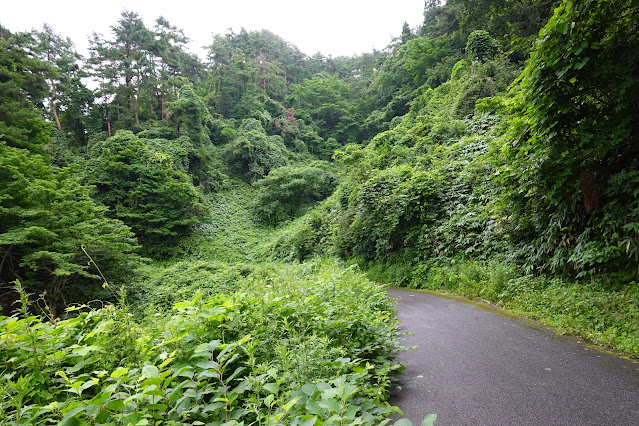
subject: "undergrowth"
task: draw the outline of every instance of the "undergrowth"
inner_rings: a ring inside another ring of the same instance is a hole
[[[211,221],[199,224],[190,238],[184,242],[186,249],[190,254],[189,258],[202,259],[209,261],[213,260],[231,263],[245,261],[251,261],[254,248],[272,232],[272,228],[257,223],[251,212],[251,204],[257,196],[257,190],[246,183],[236,179],[228,181],[226,191],[206,195],[206,202]]]
[[[394,307],[382,287],[364,278],[363,274],[333,261],[319,260],[297,265],[261,264],[241,279],[235,292],[221,284],[217,295],[212,288],[207,298],[199,292],[190,300],[167,305],[166,293],[149,291],[146,315],[136,321],[128,304],[109,305],[97,310],[82,306],[67,309],[72,318],[50,322],[29,313],[29,296],[17,284],[22,296],[22,309],[13,317],[0,317],[0,357],[4,360],[0,372],[0,424],[179,424],[222,425],[257,424],[262,425],[387,424],[389,415],[399,411],[386,402],[393,372],[403,368],[392,360],[398,349],[398,323],[394,316]]]

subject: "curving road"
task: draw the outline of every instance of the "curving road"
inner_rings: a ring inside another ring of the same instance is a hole
[[[639,426],[639,362],[623,359],[587,346],[578,339],[557,335],[538,323],[518,318],[483,304],[464,302],[457,298],[445,297],[426,292],[390,289],[389,295],[397,300],[400,320],[404,331],[415,333],[405,338],[404,345],[418,348],[401,353],[397,359],[407,367],[399,379],[403,389],[392,396],[391,403],[404,410],[404,416],[418,426],[427,413],[438,413],[437,426],[456,425],[588,425]]]

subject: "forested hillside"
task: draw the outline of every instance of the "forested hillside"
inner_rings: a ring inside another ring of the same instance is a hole
[[[270,31],[215,34],[203,61],[186,49],[187,33],[160,17],[150,29],[135,12],[124,11],[108,35],[93,34],[88,58],[77,54],[73,42],[45,26],[39,31],[15,34],[0,26],[0,291],[3,315],[0,319],[0,423],[128,424],[384,424],[396,409],[386,403],[396,365],[392,356],[400,349],[393,305],[378,283],[448,291],[493,302],[634,356],[639,352],[639,7],[633,0],[447,0],[426,0],[423,25],[412,29],[406,24],[386,49],[354,57],[308,56]]]

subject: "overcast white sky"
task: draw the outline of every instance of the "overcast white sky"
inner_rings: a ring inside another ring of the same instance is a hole
[[[296,0],[197,0],[108,0],[104,1],[88,0],[0,0],[0,24],[12,31],[23,31],[41,28],[46,21],[59,35],[71,37],[81,54],[86,54],[88,36],[95,31],[110,38],[110,26],[114,25],[124,9],[138,13],[148,27],[152,27],[156,18],[162,16],[179,28],[192,40],[190,47],[191,51],[203,57],[200,48],[210,43],[212,33],[224,34],[229,27],[238,32],[242,26],[248,30],[268,29],[296,46],[308,55],[320,52],[325,55],[337,56],[359,54],[386,47],[393,37],[399,36],[405,20],[413,29],[421,24],[423,19],[424,0]]]

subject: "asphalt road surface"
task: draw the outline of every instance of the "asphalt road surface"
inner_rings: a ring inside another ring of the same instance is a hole
[[[437,426],[456,425],[585,425],[639,426],[639,363],[600,351],[572,337],[559,336],[537,323],[505,314],[486,305],[469,303],[425,292],[391,289],[388,295],[398,299],[399,317],[404,331],[415,333],[404,338],[404,346],[419,346],[400,354],[399,361],[407,367],[399,379],[403,389],[393,394],[390,402],[403,410],[406,417],[418,426],[426,414],[438,413]]]

